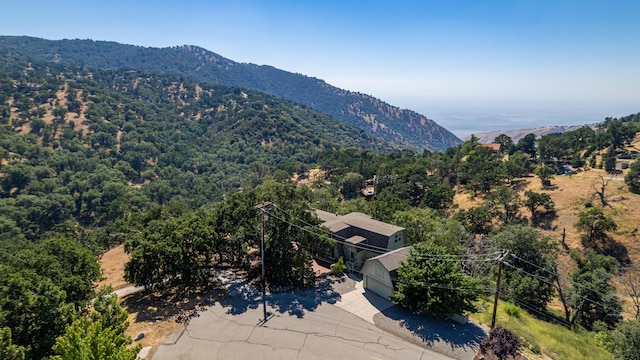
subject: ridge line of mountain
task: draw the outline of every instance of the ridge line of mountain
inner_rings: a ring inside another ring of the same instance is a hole
[[[415,149],[444,150],[462,143],[460,139],[434,121],[414,111],[393,106],[372,96],[335,87],[320,79],[300,74],[291,73],[271,66],[236,62],[198,46],[188,45],[164,48],[155,48],[121,44],[116,42],[87,40],[50,40],[21,36],[0,36],[0,49],[14,49],[31,56],[51,61],[66,61],[91,67],[112,69],[127,67],[161,71],[169,74],[192,77],[196,81],[202,81],[213,84],[248,88],[300,103],[371,133]]]

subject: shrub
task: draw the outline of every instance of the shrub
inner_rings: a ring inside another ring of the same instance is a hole
[[[340,257],[337,262],[332,265],[331,266],[331,270],[336,274],[341,274],[345,272],[347,268],[346,267],[343,257]]]
[[[511,304],[506,304],[504,309],[506,314],[512,317],[517,318],[519,319],[521,314],[521,310],[518,306]]]
[[[518,353],[521,346],[521,340],[516,334],[505,328],[499,325],[490,331],[489,336],[482,341],[480,345],[480,350],[484,353],[492,352],[494,354],[500,359],[505,359],[510,356],[516,356]]]

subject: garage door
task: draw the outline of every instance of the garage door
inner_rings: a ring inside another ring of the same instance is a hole
[[[364,284],[366,289],[375,293],[387,300],[393,293],[393,288],[379,281],[373,277],[365,275],[365,279]]]

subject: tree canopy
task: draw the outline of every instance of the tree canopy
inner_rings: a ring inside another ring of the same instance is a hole
[[[456,314],[462,314],[468,311],[475,311],[474,301],[479,297],[476,280],[463,272],[460,260],[447,256],[447,252],[444,247],[427,243],[418,243],[410,250],[410,254],[406,261],[402,263],[398,271],[398,284],[393,296],[393,300],[412,310],[420,312],[446,316]]]

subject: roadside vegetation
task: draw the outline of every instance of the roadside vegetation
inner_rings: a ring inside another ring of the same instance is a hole
[[[598,333],[581,329],[570,329],[565,326],[542,320],[533,316],[525,310],[510,302],[500,302],[497,312],[497,322],[517,334],[522,339],[522,351],[529,357],[533,359],[540,358],[544,355],[554,359],[613,359],[614,355],[602,347]],[[477,304],[479,311],[470,315],[470,319],[486,326],[491,324],[493,308],[493,299],[488,299],[479,300]]]

